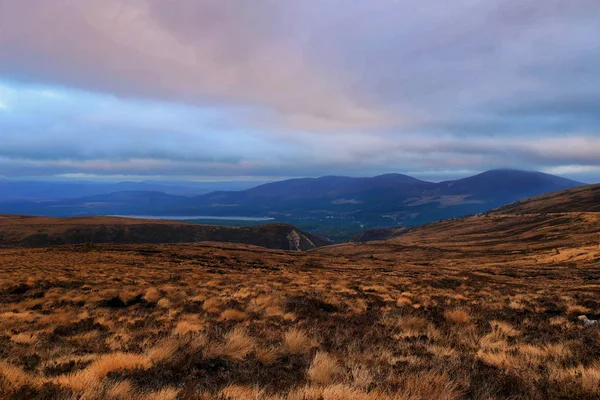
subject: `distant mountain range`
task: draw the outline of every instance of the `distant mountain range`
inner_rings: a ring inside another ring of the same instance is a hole
[[[0,202],[15,201],[37,201],[58,200],[99,195],[123,191],[155,191],[173,195],[192,196],[209,193],[218,190],[242,190],[250,188],[257,184],[250,182],[192,182],[170,181],[127,182],[109,183],[82,181],[65,182],[59,181],[17,181],[0,179]]]
[[[221,216],[271,217],[278,221],[299,224],[302,229],[323,234],[322,226],[334,225],[338,227],[342,225],[352,226],[355,232],[364,229],[406,225],[417,225],[437,220],[483,212],[524,198],[583,185],[579,182],[543,173],[514,170],[492,170],[467,178],[437,183],[424,181],[403,174],[389,174],[368,178],[359,178],[336,176],[294,179],[271,183],[240,191],[217,191],[197,196],[185,196],[158,190],[124,190],[67,198],[67,192],[62,199],[56,199],[57,194],[32,200],[11,200],[10,194],[4,193],[0,198],[0,213],[59,216],[102,215]]]

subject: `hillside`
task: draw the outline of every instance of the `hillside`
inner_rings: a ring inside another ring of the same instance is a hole
[[[495,232],[498,240],[507,243],[513,240],[528,239],[513,235],[513,233],[534,232],[537,226],[558,227],[566,230],[571,229],[569,223],[582,223],[584,227],[588,218],[594,220],[594,213],[600,212],[600,185],[589,185],[550,193],[522,200],[493,210],[484,214],[440,221],[419,227],[407,228],[388,228],[369,230],[356,235],[350,240],[354,242],[363,242],[394,239],[401,236],[425,238],[431,236],[431,241],[437,242],[443,237],[453,237],[458,241],[479,243],[480,236],[470,236],[478,232],[484,235],[491,232]],[[492,227],[481,227],[486,224]],[[473,232],[464,232],[465,229]]]
[[[508,205],[495,210],[496,213],[554,213],[577,212],[600,212],[600,185],[587,185],[555,193],[551,193],[522,200]]]
[[[330,243],[315,236],[298,230],[291,225],[279,224],[270,224],[254,227],[229,227],[193,224],[169,221],[143,220],[109,217],[51,218],[46,217],[12,216],[0,216],[0,246],[43,247],[53,245],[92,243],[172,243],[217,242],[240,243],[284,250],[307,250]]]
[[[492,202],[502,201],[503,202],[510,202],[522,198],[538,195],[542,193],[549,193],[582,185],[581,183],[561,177],[534,171],[527,171],[509,170],[495,170],[487,171],[477,175],[458,180],[442,182],[438,185],[444,188],[443,191],[445,195],[458,195],[466,193],[470,193],[473,197],[480,199],[486,199]]]

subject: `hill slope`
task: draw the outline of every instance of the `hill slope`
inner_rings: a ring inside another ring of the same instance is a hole
[[[552,226],[559,225],[564,229],[570,229],[569,223],[582,222],[595,217],[584,214],[600,212],[600,185],[587,185],[525,199],[496,209],[483,215],[441,221],[416,228],[391,228],[368,230],[353,237],[351,241],[356,242],[365,242],[379,240],[390,240],[400,236],[433,235],[434,241],[439,240],[440,235],[451,237],[456,236],[455,240],[463,241],[470,240],[478,242],[479,237],[471,236],[462,230],[473,227],[473,235],[477,232],[484,234],[494,232],[497,236],[497,240],[505,242],[512,237],[513,232],[508,228],[512,224],[518,227],[519,232],[533,231],[537,226],[548,224]],[[487,224],[493,227],[482,226]]]
[[[495,212],[508,213],[554,213],[577,212],[600,212],[600,184],[583,186],[562,191],[538,196],[519,201],[497,209]]]
[[[215,242],[240,243],[284,250],[306,250],[329,244],[327,241],[299,230],[290,225],[282,224],[271,224],[254,227],[230,227],[203,225],[167,221],[143,220],[109,217],[68,218],[62,219],[42,217],[16,216],[0,216],[0,246],[15,246],[32,247],[69,244],[96,243],[164,243]]]

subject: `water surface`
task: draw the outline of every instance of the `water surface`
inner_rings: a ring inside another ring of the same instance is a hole
[[[110,215],[113,217],[131,218],[138,219],[170,220],[184,221],[185,220],[218,220],[241,221],[269,221],[274,220],[274,218],[266,217],[256,217],[234,216],[157,216],[135,215]]]

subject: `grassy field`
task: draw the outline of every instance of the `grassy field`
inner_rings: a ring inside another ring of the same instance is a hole
[[[564,248],[562,260],[555,250],[539,250],[529,255],[418,247],[399,248],[400,244],[334,246],[313,253],[287,252],[238,245],[176,244],[168,245],[90,245],[0,250],[0,397],[10,399],[342,399],[597,399],[600,388],[600,329],[577,321],[579,315],[597,316],[600,311],[600,271],[597,244],[574,268]]]

